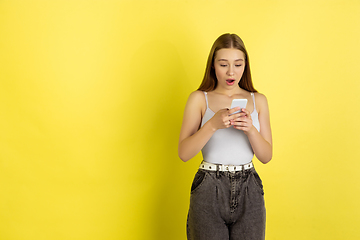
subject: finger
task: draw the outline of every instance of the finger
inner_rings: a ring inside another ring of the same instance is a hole
[[[229,110],[228,111],[229,116],[230,115],[234,113],[235,113],[235,112],[240,110],[240,107],[235,107]]]
[[[234,121],[239,122],[247,122],[251,120],[250,118],[245,115],[241,116],[237,118],[233,119]]]
[[[245,122],[246,118],[245,120],[245,117],[242,117],[238,118],[231,120],[235,122],[234,123],[240,124],[239,123]]]
[[[235,116],[239,117],[237,118],[242,118],[250,116],[250,114],[248,114],[245,112],[241,112]],[[235,115],[234,113],[233,115]]]
[[[251,126],[252,124],[251,120],[250,122],[248,118],[246,118],[246,119],[238,121],[234,121],[233,125],[238,127],[242,127],[247,128]]]
[[[238,128],[242,126],[240,122],[234,122],[233,126],[236,128]]]
[[[232,126],[232,122],[229,120],[225,122],[225,127],[227,127],[227,128],[231,126]]]
[[[241,113],[236,113],[228,116],[230,120],[231,119],[235,119],[233,120],[240,119],[240,117],[247,115],[244,113],[239,112]]]
[[[235,129],[244,131],[248,128],[241,125],[234,125],[234,127]]]
[[[242,117],[232,120],[234,123],[234,125],[243,126],[246,124],[248,124],[248,118]]]
[[[250,116],[250,113],[247,109],[243,108],[241,109],[241,113],[246,113],[244,114]]]
[[[236,125],[234,123],[234,128],[238,129],[239,130],[246,131],[250,128],[248,126],[241,123]]]

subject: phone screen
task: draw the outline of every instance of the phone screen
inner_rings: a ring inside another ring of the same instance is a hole
[[[247,99],[234,99],[232,100],[231,109],[235,107],[240,107],[240,110],[233,113],[233,114],[238,113],[240,112],[242,108],[246,108],[247,103]]]

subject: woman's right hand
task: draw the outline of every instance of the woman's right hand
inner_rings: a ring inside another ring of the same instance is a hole
[[[230,109],[222,109],[217,112],[216,113],[209,121],[211,125],[214,130],[222,129],[231,127],[234,123],[234,121],[233,120],[239,117],[240,117],[240,113],[234,114],[233,113],[240,110],[240,107],[236,107],[229,110]]]

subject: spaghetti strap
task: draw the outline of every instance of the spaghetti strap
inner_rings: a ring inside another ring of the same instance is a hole
[[[207,92],[204,92],[206,104],[207,109],[208,107],[208,103]]]
[[[251,95],[253,99],[254,111],[256,111],[255,98],[254,94],[255,93],[251,92]]]

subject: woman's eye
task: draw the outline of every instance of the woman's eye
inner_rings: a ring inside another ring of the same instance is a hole
[[[226,67],[228,65],[221,65],[223,64],[219,65],[222,67]]]
[[[234,65],[237,67],[241,67],[243,65]]]

